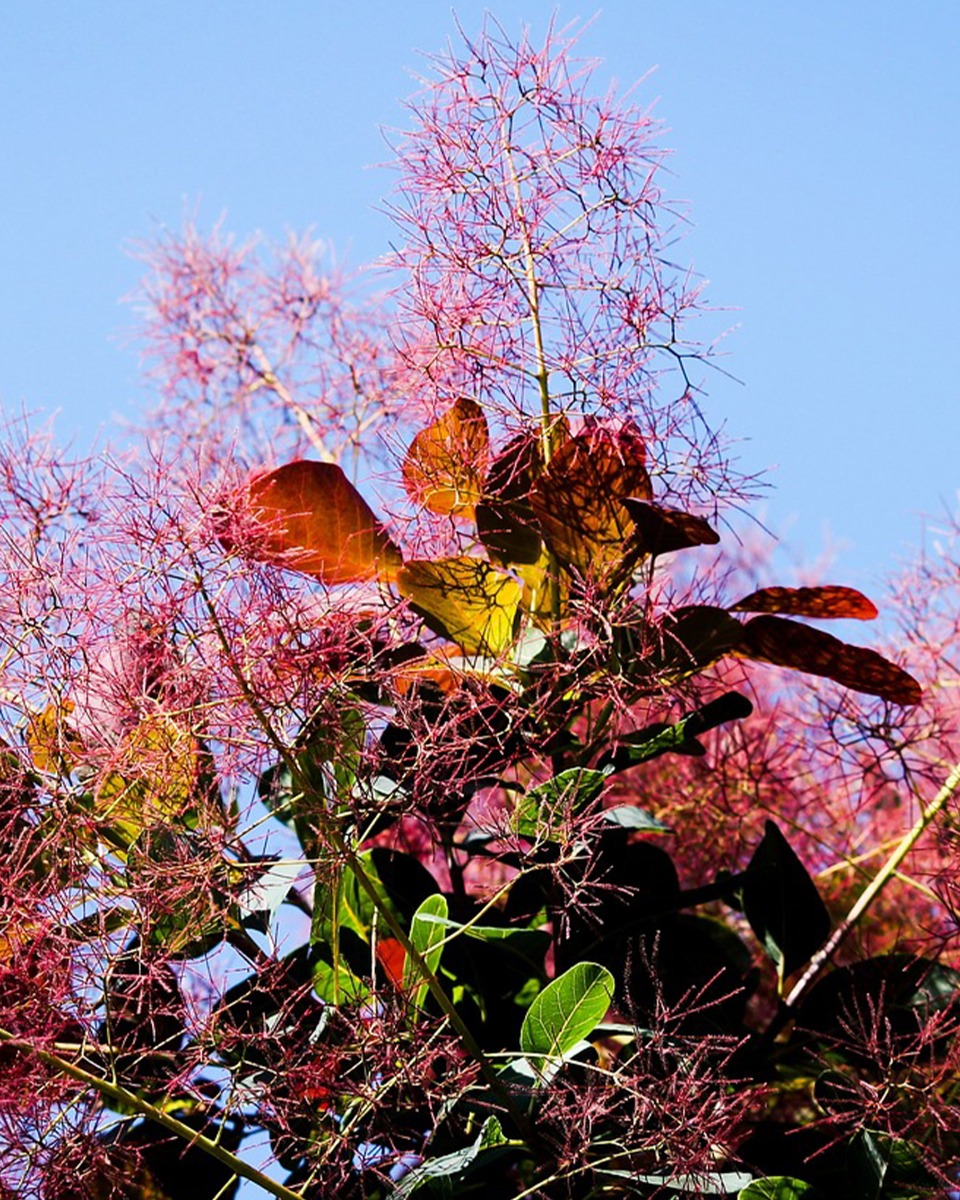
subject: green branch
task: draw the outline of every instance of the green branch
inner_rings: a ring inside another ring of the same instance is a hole
[[[960,762],[953,769],[937,795],[921,813],[914,825],[903,838],[882,868],[853,905],[844,919],[821,949],[814,955],[803,974],[784,1001],[786,1010],[795,1008],[819,976],[823,969],[832,959],[837,950],[877,897],[896,874],[901,863],[947,802],[960,789]]]

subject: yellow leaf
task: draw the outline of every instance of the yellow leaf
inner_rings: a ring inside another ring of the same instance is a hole
[[[409,599],[434,631],[454,641],[468,653],[498,657],[512,644],[521,595],[521,586],[512,576],[477,558],[462,556],[435,560],[416,560],[409,562],[397,573],[397,585],[402,595]]]
[[[594,579],[600,579],[623,558],[624,542],[635,526],[624,501],[630,497],[649,499],[653,493],[645,464],[645,449],[642,437],[630,421],[614,425],[596,422],[558,447],[529,497],[543,535],[553,553],[563,563]]]

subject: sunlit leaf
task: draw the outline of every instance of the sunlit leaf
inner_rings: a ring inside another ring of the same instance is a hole
[[[706,753],[705,748],[697,739],[700,735],[730,721],[744,719],[753,712],[752,703],[740,693],[728,692],[703,705],[674,724],[658,722],[621,737],[616,748],[606,751],[598,761],[598,766],[617,771],[625,770],[669,752],[698,756]]]
[[[435,632],[454,641],[468,653],[499,657],[513,641],[521,590],[519,583],[511,576],[482,560],[466,556],[433,560],[415,560],[407,563],[397,574],[397,586]]]
[[[31,714],[27,726],[25,739],[34,767],[41,772],[69,772],[83,754],[84,748],[81,739],[69,726],[69,715],[75,707],[71,701],[65,701],[60,704],[51,704],[41,712]]]
[[[370,579],[378,576],[390,578],[402,562],[400,551],[383,530],[371,509],[338,465],[298,459],[267,473],[254,476],[247,485],[249,528],[238,549],[250,557],[311,575],[330,585]],[[221,537],[228,549],[235,548],[236,538]]]
[[[766,1178],[753,1181],[738,1194],[737,1200],[802,1200],[800,1199],[813,1193],[812,1186],[799,1179],[785,1176],[770,1176]]]
[[[644,441],[631,422],[612,427],[598,422],[563,443],[550,460],[531,495],[531,503],[546,542],[561,562],[595,578],[601,578],[622,559],[625,539],[635,526],[625,502],[627,498],[649,499],[653,493],[646,468]]]
[[[521,797],[512,816],[511,822],[514,832],[525,839],[550,838],[555,835],[563,822],[581,811],[600,796],[606,783],[608,771],[576,767],[564,771],[552,778],[530,789]]]
[[[489,432],[483,411],[479,404],[468,398],[460,398],[446,413],[416,435],[410,446],[402,467],[402,475],[405,488],[412,501],[439,515],[467,513],[472,510],[480,498],[489,455]]]
[[[388,938],[378,938],[376,945],[376,958],[379,965],[390,982],[398,987],[403,986],[406,971],[407,955],[405,949],[398,939]]]
[[[639,548],[646,554],[653,556],[700,545],[711,545],[719,543],[719,536],[706,520],[696,515],[658,505],[647,499],[630,496],[624,499],[624,505],[635,523],[637,531],[636,536]]]
[[[580,962],[552,981],[535,999],[525,1015],[520,1036],[520,1049],[539,1071],[550,1059],[559,1059],[570,1052],[603,1018],[612,1001],[614,990],[614,979],[611,973],[598,963]]]
[[[740,642],[732,652],[738,656],[792,668],[829,678],[846,687],[904,705],[918,704],[922,697],[922,689],[915,679],[902,669],[872,650],[850,645],[818,629],[776,616],[762,616],[751,619],[743,627]]]
[[[481,1164],[485,1165],[508,1145],[497,1117],[488,1115],[474,1141],[464,1148],[428,1159],[416,1167],[400,1181],[391,1194],[399,1198],[407,1198],[426,1187],[433,1193],[435,1189],[430,1188],[431,1183],[437,1183],[436,1195],[450,1196],[469,1191],[475,1193],[476,1189],[468,1184],[472,1168]]]
[[[876,606],[865,596],[854,588],[833,585],[814,587],[767,587],[754,592],[728,607],[731,612],[744,612],[793,615],[814,618],[850,618],[862,620],[874,619],[879,614]]]
[[[693,1173],[659,1174],[636,1174],[629,1172],[604,1172],[656,1189],[658,1194],[663,1191],[684,1197],[699,1196],[729,1196],[732,1192],[737,1192],[752,1181],[752,1175],[741,1171],[713,1172],[704,1171]]]
[[[445,924],[448,917],[448,904],[445,897],[439,893],[427,897],[421,904],[412,918],[410,929],[410,940],[420,956],[427,971],[435,975],[438,969],[442,952],[441,944],[448,933]],[[416,963],[411,958],[406,958],[402,970],[402,986],[409,995],[411,1005],[417,1010],[423,1007],[428,991],[428,985]]]
[[[635,831],[654,833],[670,833],[671,829],[657,818],[645,810],[633,805],[628,804],[613,807],[604,811],[603,816],[604,821],[608,824]]]

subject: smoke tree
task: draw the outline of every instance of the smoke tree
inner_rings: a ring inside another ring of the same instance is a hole
[[[958,1158],[956,888],[947,812],[957,783],[949,653],[930,653],[927,619],[953,646],[952,593],[900,588],[912,669],[807,622],[875,618],[870,600],[844,585],[778,586],[755,579],[725,521],[751,494],[702,416],[692,372],[710,353],[687,335],[700,295],[668,255],[676,220],[657,183],[663,155],[650,117],[596,87],[565,34],[512,43],[495,25],[437,58],[396,147],[394,294],[373,303],[306,241],[271,250],[189,230],[147,248],[141,319],[159,401],[133,451],[71,464],[46,432],[9,420],[2,455],[4,619],[0,961],[0,1182],[4,1195],[64,1198],[282,1196],[794,1196],[942,1194]]]

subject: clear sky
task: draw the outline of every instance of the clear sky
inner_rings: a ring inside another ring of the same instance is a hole
[[[706,374],[708,416],[745,440],[740,458],[751,469],[777,465],[766,520],[811,556],[828,540],[839,545],[836,581],[872,586],[921,540],[921,515],[957,505],[960,392],[957,373],[960,257],[960,3],[926,0],[910,6],[885,0],[657,0],[608,0],[580,44],[606,62],[599,75],[628,85],[655,68],[635,97],[655,101],[675,152],[667,192],[690,201],[694,229],[676,254],[709,280],[715,330],[732,327],[723,364],[741,383]],[[125,346],[133,317],[119,302],[139,276],[124,247],[197,210],[203,227],[224,214],[227,230],[276,238],[311,227],[358,266],[385,251],[392,227],[375,207],[390,188],[389,173],[367,168],[389,156],[379,128],[403,123],[398,100],[413,91],[418,49],[437,50],[454,27],[447,2],[168,0],[161,4],[123,0],[6,0],[0,14],[0,399],[9,408],[60,410],[59,430],[84,440],[114,413],[129,413],[145,399],[135,354]],[[456,10],[466,30],[476,31],[487,7],[513,32],[526,20],[537,34],[555,9],[551,2],[461,2]],[[564,0],[556,8],[560,22],[594,15],[595,8]]]

